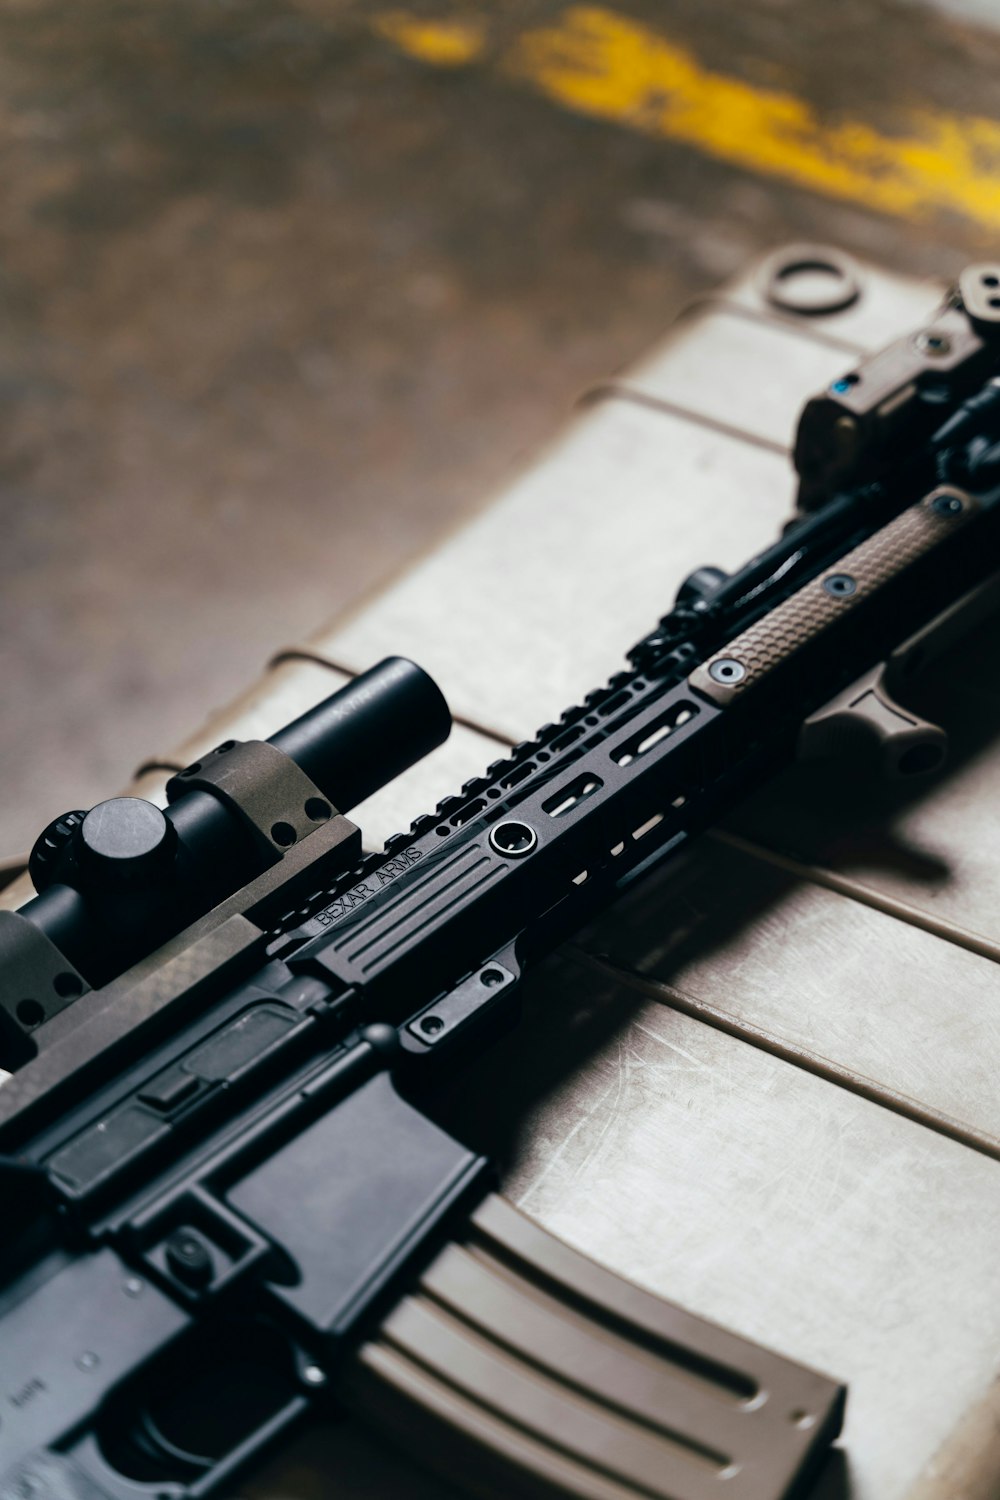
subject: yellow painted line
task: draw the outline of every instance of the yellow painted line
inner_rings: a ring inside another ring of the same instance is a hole
[[[956,212],[992,232],[1000,228],[1000,121],[980,115],[955,116],[933,111],[906,111],[897,134],[883,134],[862,121],[822,119],[809,103],[786,91],[764,88],[703,66],[690,52],[661,33],[607,8],[583,5],[565,10],[554,24],[525,31],[493,52],[485,22],[433,21],[396,11],[382,13],[374,24],[400,51],[434,66],[461,67],[481,60],[575,113],[614,122],[647,135],[686,143],[712,157],[834,197],[914,220],[942,211]]]
[[[409,55],[436,66],[447,67],[463,66],[479,57],[485,47],[485,36],[483,28],[472,22],[431,22],[399,12],[390,12],[377,17],[374,23],[375,29]]]

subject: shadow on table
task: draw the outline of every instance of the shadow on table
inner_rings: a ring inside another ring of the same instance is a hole
[[[791,855],[797,860],[865,878],[882,874],[909,882],[932,894],[946,886],[952,872],[946,853],[921,846],[913,831],[924,806],[940,799],[952,814],[954,786],[975,770],[976,784],[962,803],[985,807],[1000,790],[1000,678],[995,667],[1000,660],[1000,623],[997,619],[977,628],[913,681],[906,694],[905,707],[949,733],[949,758],[942,772],[889,784],[867,769],[833,761],[793,765],[748,800],[727,821],[727,826],[744,838]]]

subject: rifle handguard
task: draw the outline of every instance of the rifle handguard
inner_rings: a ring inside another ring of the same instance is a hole
[[[980,509],[976,501],[954,487],[940,487],[841,558],[745,630],[690,674],[689,685],[721,708],[728,707],[765,682],[773,672],[830,629],[840,625],[844,616],[868,601],[970,521]]]

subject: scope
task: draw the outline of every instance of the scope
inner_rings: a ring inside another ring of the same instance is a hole
[[[113,798],[87,811],[71,811],[49,824],[32,849],[28,870],[38,894],[16,912],[0,912],[0,1066],[13,1066],[36,1052],[31,1034],[89,988],[99,988],[277,864],[312,836],[317,856],[338,848],[340,865],[360,854],[360,833],[342,816],[442,743],[451,731],[451,715],[440,689],[428,674],[406,658],[387,658],[264,741],[227,741],[170,779],[165,808],[132,796]]]

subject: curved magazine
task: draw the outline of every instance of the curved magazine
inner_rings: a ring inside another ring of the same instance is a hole
[[[552,1236],[498,1195],[490,1195],[473,1215],[465,1232],[430,1263],[415,1289],[393,1309],[341,1377],[341,1399],[385,1425],[417,1458],[478,1495],[578,1496],[593,1500],[622,1500],[642,1496],[665,1500],[786,1500],[802,1493],[842,1426],[845,1387],[671,1304],[614,1275]]]

